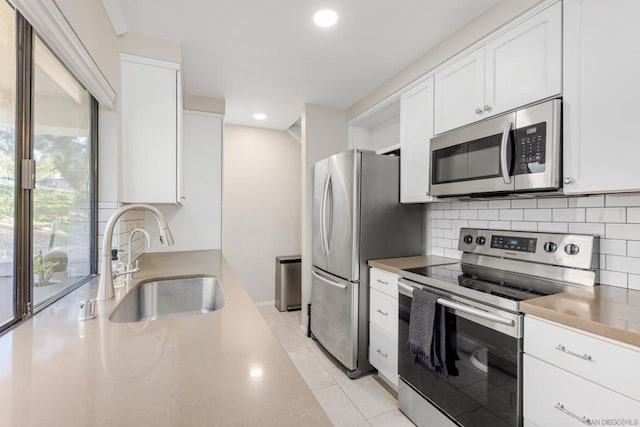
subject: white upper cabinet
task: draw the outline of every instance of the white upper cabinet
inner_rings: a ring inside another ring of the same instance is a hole
[[[122,149],[123,171],[122,201],[128,203],[140,202],[147,203],[180,203],[182,195],[181,140],[182,105],[180,65],[172,63],[122,54],[121,59],[121,102],[123,150]]]
[[[640,113],[638,78],[640,71],[640,27],[637,22],[640,15],[640,2],[636,0],[619,0],[606,2],[598,0],[565,0],[564,33],[564,99],[563,106],[564,128],[563,142],[564,152],[564,192],[568,194],[640,190],[640,138],[635,129]]]
[[[485,47],[486,74],[485,79],[485,104],[490,114],[498,114],[550,96],[560,95],[562,91],[562,3],[557,3],[489,42]]]
[[[453,63],[435,74],[435,133],[441,133],[481,119],[485,115],[482,107],[484,103],[484,49],[478,49]]]
[[[400,123],[401,203],[431,202],[434,198],[428,195],[430,175],[430,167],[429,154],[430,140],[433,136],[433,121],[434,87],[433,77],[431,77],[401,95]]]
[[[511,28],[492,37],[484,44],[478,47],[443,68],[435,74],[435,133],[438,134],[510,110],[562,93],[562,3],[556,3]]]

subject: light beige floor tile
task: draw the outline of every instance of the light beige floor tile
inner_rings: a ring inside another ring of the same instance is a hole
[[[335,385],[312,391],[314,395],[333,424],[337,427],[346,427],[369,426],[367,421],[358,410],[351,401],[345,394],[339,386]]]
[[[307,346],[313,353],[319,361],[322,366],[327,369],[332,368],[340,367],[342,365],[334,357],[323,348],[319,342],[314,340],[310,338],[305,337],[304,341],[307,345]]]
[[[259,310],[267,323],[270,327],[284,325],[288,325],[286,319],[282,315],[273,305],[269,307],[260,307]]]
[[[284,325],[272,326],[271,328],[273,332],[276,337],[280,342],[285,351],[290,352],[307,349],[306,345],[301,338],[289,324]]]
[[[396,410],[368,419],[369,424],[373,427],[413,427],[414,425],[403,413],[398,410]]]
[[[363,376],[357,379],[349,379],[344,370],[333,368],[329,368],[329,373],[341,388],[366,418],[370,418],[398,409],[398,401],[381,385],[376,381],[372,375]]]
[[[313,390],[329,386],[336,383],[326,369],[322,366],[314,355],[309,349],[306,349],[288,353],[289,357],[292,361],[307,384],[311,390]]]
[[[290,325],[295,328],[299,329],[301,322],[301,312],[299,311],[292,311],[288,312],[283,312],[282,314],[283,316]]]

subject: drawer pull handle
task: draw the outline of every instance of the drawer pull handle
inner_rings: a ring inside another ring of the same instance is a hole
[[[389,283],[386,281],[382,281],[384,280],[377,279],[377,282],[384,285],[388,285]]]
[[[556,402],[555,408],[562,412],[579,421],[587,425],[592,425],[592,421],[591,419],[584,416],[580,417],[579,415],[575,414],[569,410],[565,408],[565,407],[562,403],[558,402],[557,404]]]
[[[377,353],[381,355],[382,357],[387,358],[388,356],[388,354],[387,353],[383,353],[381,349],[377,349]]]
[[[380,314],[384,316],[388,316],[388,312],[384,312],[380,309],[375,310]]]
[[[556,349],[563,352],[586,361],[593,361],[592,356],[588,354],[579,354],[569,350],[564,346],[564,345],[560,344],[556,346]]]

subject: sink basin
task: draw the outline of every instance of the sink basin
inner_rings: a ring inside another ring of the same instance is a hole
[[[147,321],[170,317],[186,316],[211,312],[222,308],[225,304],[223,292],[219,280],[213,277],[190,277],[186,278],[174,278],[150,281],[141,283],[129,292],[115,308],[109,317],[109,321],[121,323]]]

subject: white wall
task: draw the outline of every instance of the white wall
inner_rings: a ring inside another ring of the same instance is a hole
[[[226,257],[242,281],[249,294],[256,303],[269,303],[275,301],[275,257],[283,255],[299,255],[301,247],[300,225],[301,169],[301,144],[285,131],[225,125],[224,130],[223,203],[223,249]]]
[[[181,206],[157,205],[166,217],[175,241],[173,246],[165,247],[160,244],[158,237],[158,226],[153,214],[146,213],[146,229],[151,236],[152,246],[149,252],[179,251],[188,250],[219,249],[221,245],[222,185],[222,118],[218,115],[193,111],[184,111],[183,122],[183,186],[185,198]]]
[[[307,325],[307,305],[310,301],[311,279],[311,256],[313,184],[313,166],[315,162],[331,155],[347,150],[348,146],[348,131],[346,123],[346,111],[312,104],[306,104],[302,116],[302,199],[301,203],[302,217],[302,321],[306,330]]]
[[[395,75],[348,108],[347,113],[347,120],[351,120],[428,72],[477,41],[508,22],[540,2],[542,0],[503,0],[494,6],[441,43],[410,64]]]

